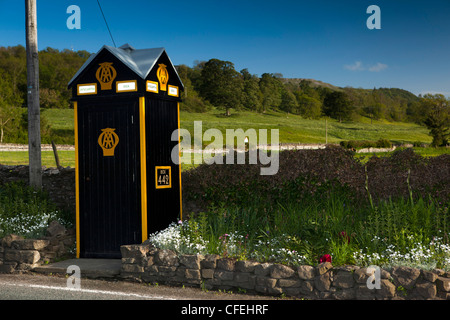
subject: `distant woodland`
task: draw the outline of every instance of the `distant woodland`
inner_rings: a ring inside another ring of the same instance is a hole
[[[175,66],[185,86],[181,106],[182,110],[189,112],[207,112],[214,107],[223,108],[224,114],[229,114],[243,109],[261,113],[276,111],[297,114],[308,119],[316,119],[326,116],[342,121],[357,121],[362,116],[375,120],[384,119],[390,121],[413,122],[427,126],[431,131],[437,127],[439,137],[433,142],[436,146],[448,144],[449,134],[449,103],[443,95],[417,96],[405,90],[397,88],[379,88],[367,89],[347,87],[343,88],[311,79],[288,79],[277,73],[265,73],[260,76],[251,74],[248,69],[237,71],[232,62],[215,59],[207,61],[196,61],[192,67],[185,65]],[[11,141],[26,133],[26,74],[26,50],[22,45],[12,47],[0,47],[0,142]],[[92,53],[85,51],[60,50],[49,48],[39,51],[40,71],[40,102],[42,108],[71,108],[71,92],[66,88],[71,78]]]

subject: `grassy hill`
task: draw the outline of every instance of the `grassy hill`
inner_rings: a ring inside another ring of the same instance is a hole
[[[371,124],[370,119],[362,117],[358,122],[339,122],[333,119],[326,119],[313,120],[305,119],[300,116],[278,112],[268,112],[264,114],[247,111],[233,111],[230,117],[225,117],[222,110],[214,109],[205,113],[191,113],[182,111],[180,117],[181,127],[187,129],[193,136],[194,121],[202,121],[203,131],[212,128],[217,128],[223,132],[227,129],[241,129],[246,130],[250,128],[259,129],[279,129],[280,143],[325,143],[325,123],[327,123],[328,143],[338,143],[343,140],[370,140],[387,139],[397,144],[418,142],[431,143],[427,128],[411,123],[380,121],[375,121]],[[45,109],[42,114],[48,121],[55,135],[60,134],[73,137],[73,109]]]
[[[217,128],[224,133],[226,129],[241,129],[246,130],[251,128],[256,129],[279,129],[280,143],[302,143],[306,144],[325,143],[325,122],[327,123],[328,143],[338,143],[343,140],[370,140],[387,139],[396,144],[420,142],[430,143],[431,139],[426,128],[415,124],[408,123],[381,121],[371,121],[367,118],[360,118],[358,122],[339,122],[332,119],[307,120],[300,116],[278,112],[268,112],[264,114],[247,111],[233,111],[230,117],[224,116],[223,110],[214,109],[206,113],[197,113],[181,112],[181,127],[190,131],[193,138],[194,121],[202,121],[203,131],[212,128]],[[74,138],[74,115],[72,109],[45,109],[41,112],[51,127],[54,140],[58,141],[59,137],[65,143],[73,144]],[[28,164],[28,153],[24,151],[6,152],[0,152],[0,163],[12,165]],[[425,156],[433,156],[450,152],[450,148],[415,148],[416,152]],[[61,165],[74,167],[75,161],[73,151],[58,151]],[[42,157],[43,165],[49,167],[55,167],[55,161],[52,151],[42,151]],[[369,158],[371,154],[358,154],[359,158],[364,161]],[[211,142],[205,141],[206,146]],[[187,164],[185,168],[191,167]],[[382,156],[387,154],[378,154]]]

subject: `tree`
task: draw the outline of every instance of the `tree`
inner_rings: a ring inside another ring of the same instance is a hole
[[[272,74],[264,73],[261,77],[259,84],[261,92],[263,95],[262,104],[263,112],[268,111],[266,110],[277,108],[281,105],[282,99],[282,93],[283,85],[280,80],[280,78]]]
[[[349,99],[347,94],[343,92],[337,91],[333,91],[327,95],[324,100],[323,105],[323,110],[326,115],[338,120],[342,123],[342,120],[347,120],[351,118],[354,107],[351,100]]]
[[[280,109],[289,113],[292,113],[298,110],[298,103],[296,98],[294,94],[290,91],[286,89],[284,89],[283,91],[282,89],[281,100]]]
[[[428,110],[428,114],[424,122],[424,123],[430,131],[430,134],[433,138],[431,145],[435,147],[440,146],[444,146],[448,144],[450,136],[450,101],[443,96],[445,95],[439,94],[432,95],[430,94],[424,95],[422,103],[426,106]]]
[[[365,115],[369,116],[371,120],[371,125],[373,119],[378,120],[384,118],[384,115],[386,111],[386,107],[383,103],[379,103],[375,102],[363,107],[363,112],[364,110]]]
[[[210,109],[210,105],[205,102],[199,95],[197,91],[194,88],[192,81],[192,77],[193,69],[192,69],[185,65],[179,65],[175,67],[184,85],[184,90],[181,97],[182,101],[180,104],[180,108],[185,111],[192,112],[205,112]]]
[[[205,63],[201,71],[200,93],[203,98],[209,101],[216,107],[222,107],[226,110],[225,114],[229,117],[231,108],[239,108],[241,105],[241,100],[243,88],[243,80],[240,73],[235,70],[233,63],[216,59],[212,59]]]
[[[255,111],[260,111],[262,107],[262,98],[263,96],[259,88],[259,78],[255,75],[251,75],[248,71],[248,69],[244,69],[239,72],[242,74],[244,84],[243,95],[243,99],[242,103],[244,108]]]
[[[13,126],[13,122],[16,117],[18,117],[19,111],[18,106],[20,106],[23,101],[18,95],[14,94],[14,92],[10,78],[8,75],[2,74],[0,71],[0,143],[4,143],[4,138],[5,132],[8,128]]]
[[[406,114],[408,118],[408,122],[409,121],[422,125],[423,125],[427,115],[427,110],[425,105],[419,101],[409,101],[407,104]]]
[[[322,103],[318,100],[314,98],[307,95],[301,93],[297,95],[298,107],[298,112],[302,117],[310,119],[319,119],[322,113],[322,108],[321,110]]]

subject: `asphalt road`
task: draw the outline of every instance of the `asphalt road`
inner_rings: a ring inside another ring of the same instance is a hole
[[[0,310],[6,314],[15,314],[23,317],[40,315],[49,316],[91,318],[95,315],[101,317],[140,316],[144,315],[149,318],[157,317],[163,320],[173,318],[183,318],[200,319],[204,318],[223,319],[243,319],[251,315],[253,319],[270,319],[277,318],[283,311],[289,311],[284,304],[273,305],[269,303],[280,301],[271,297],[201,290],[200,288],[174,287],[159,285],[150,285],[125,281],[99,280],[81,278],[80,288],[72,289],[67,286],[68,279],[63,276],[45,275],[33,273],[26,274],[0,274]]]
[[[215,291],[204,291],[198,288],[180,287],[172,287],[160,285],[152,285],[123,281],[116,281],[98,280],[81,278],[79,290],[67,287],[67,279],[62,276],[52,276],[30,273],[28,274],[0,274],[0,300],[264,300],[273,299],[269,297],[241,294],[227,293]]]
[[[31,273],[26,274],[0,274],[0,310],[5,314],[19,315],[23,318],[29,315],[34,317],[41,315],[48,317],[70,317],[91,318],[95,316],[116,318],[120,316],[154,318],[164,320],[173,318],[180,319],[188,318],[193,319],[278,319],[288,317],[303,317],[310,312],[346,312],[355,306],[355,301],[310,301],[291,299],[277,299],[272,297],[242,294],[227,293],[215,291],[205,291],[198,288],[189,288],[149,285],[124,281],[117,281],[97,280],[81,278],[80,289],[71,289],[67,287],[67,278],[62,276],[54,276]],[[405,304],[397,308],[388,309],[391,314],[404,315],[416,311],[410,303],[405,311]],[[371,310],[375,305],[372,301],[365,302],[357,301],[364,309]],[[434,305],[434,311],[440,312]],[[443,311],[447,305],[443,304]],[[420,303],[414,302],[420,307]]]

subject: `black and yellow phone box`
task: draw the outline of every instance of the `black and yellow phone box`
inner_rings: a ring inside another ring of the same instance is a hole
[[[117,48],[104,45],[97,53],[92,55],[74,76],[68,85],[71,90],[74,107],[76,155],[76,213],[77,257],[86,258],[121,258],[120,245],[135,244],[145,241],[151,233],[164,229],[172,222],[182,218],[181,179],[181,168],[172,158],[172,154],[179,154],[179,141],[173,141],[172,134],[180,126],[179,113],[180,93],[185,89],[175,68],[164,48],[135,49],[128,45]]]

